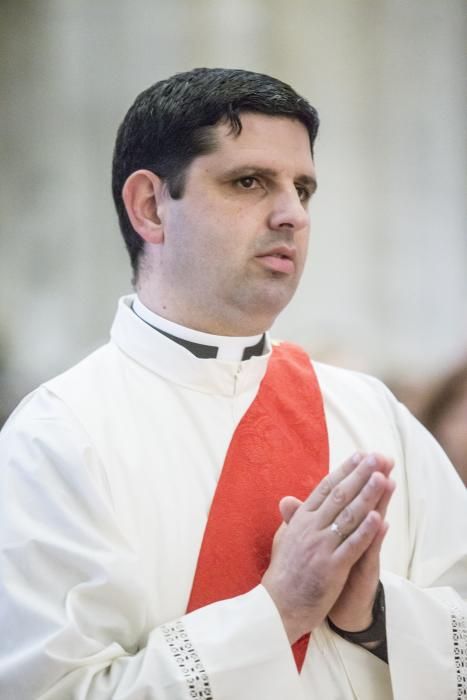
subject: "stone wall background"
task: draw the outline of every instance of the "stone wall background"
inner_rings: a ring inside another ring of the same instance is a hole
[[[235,0],[2,0],[0,18],[0,269],[0,413],[7,414],[19,398],[41,381],[62,370],[107,339],[117,296],[130,290],[130,272],[110,197],[110,162],[116,128],[137,93],[160,78],[199,65],[241,67],[271,73],[293,84],[319,109],[322,121],[316,156],[320,187],[314,206],[310,258],[300,292],[274,328],[276,335],[300,342],[316,356],[401,383],[422,382],[447,368],[467,351],[467,288],[465,79],[467,34],[467,3],[457,0]]]

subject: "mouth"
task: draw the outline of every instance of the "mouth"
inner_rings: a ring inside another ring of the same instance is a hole
[[[271,253],[273,254],[269,254],[273,257],[278,257],[282,259],[291,259],[291,256],[285,254],[279,253]]]
[[[262,266],[274,272],[278,272],[284,274],[292,274],[295,270],[295,250],[285,246],[281,246],[270,250],[263,254],[256,256],[256,258]]]

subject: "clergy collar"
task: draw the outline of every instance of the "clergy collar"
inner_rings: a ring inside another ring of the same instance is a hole
[[[247,360],[254,356],[263,354],[265,350],[265,334],[243,337],[218,336],[188,328],[163,318],[146,307],[136,295],[132,304],[133,311],[139,318],[171,340],[184,347],[199,359],[214,359],[229,361],[242,361]]]
[[[111,331],[111,341],[125,355],[130,358],[139,366],[171,382],[199,392],[229,397],[238,396],[247,392],[256,391],[266,371],[271,354],[272,345],[268,333],[265,334],[265,343],[264,354],[252,357],[246,361],[231,361],[214,358],[201,360],[178,343],[174,342],[161,333],[157,332],[133,311],[134,295],[128,295],[120,299],[117,312]]]

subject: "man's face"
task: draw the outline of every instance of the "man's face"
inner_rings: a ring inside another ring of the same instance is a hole
[[[176,201],[166,192],[161,201],[159,210],[164,236],[158,265],[159,287],[158,311],[164,316],[189,327],[220,335],[250,335],[265,331],[293,296],[301,276],[306,258],[309,228],[308,204],[315,187],[315,173],[307,130],[298,120],[244,112],[241,117],[242,130],[239,136],[230,133],[230,125],[222,124],[216,127],[218,143],[215,152],[196,158],[187,169],[184,194]]]

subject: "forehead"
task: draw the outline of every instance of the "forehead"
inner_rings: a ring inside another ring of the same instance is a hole
[[[266,115],[246,112],[240,115],[242,127],[240,134],[233,133],[230,123],[222,123],[214,127],[216,149],[206,156],[202,156],[195,160],[204,161],[205,166],[229,167],[239,165],[243,163],[281,170],[285,169],[304,175],[314,176],[314,167],[309,136],[307,129],[300,121],[291,118]]]

